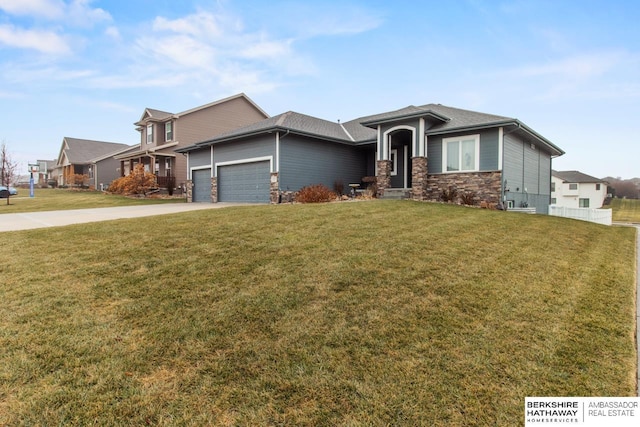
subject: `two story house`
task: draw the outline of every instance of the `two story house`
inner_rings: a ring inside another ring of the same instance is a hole
[[[573,208],[590,208],[594,209],[601,208],[607,196],[607,190],[608,182],[577,171],[557,171],[553,170],[551,180],[551,204],[564,207]]]
[[[120,163],[120,176],[127,176],[136,164],[142,163],[146,171],[153,173],[157,176],[158,187],[179,186],[184,183],[187,175],[187,159],[184,155],[176,154],[175,150],[231,130],[263,120],[269,117],[261,108],[242,93],[178,113],[173,113],[150,108],[146,108],[138,121],[134,123],[140,135],[140,143],[137,148],[115,156]]]

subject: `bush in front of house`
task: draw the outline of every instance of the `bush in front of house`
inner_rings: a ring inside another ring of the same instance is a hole
[[[156,187],[156,178],[154,174],[145,171],[143,164],[137,164],[132,172],[127,176],[116,179],[109,185],[108,190],[110,193],[129,195],[145,195],[152,188]]]
[[[304,187],[299,190],[295,198],[295,201],[301,203],[316,203],[327,202],[335,200],[337,197],[336,193],[335,193],[325,186],[321,184],[317,184]]]
[[[477,197],[476,193],[472,191],[468,191],[460,194],[460,200],[463,205],[474,206],[476,205],[476,201]]]
[[[440,199],[444,202],[451,203],[455,202],[458,192],[456,188],[452,186],[447,187],[449,188],[443,189],[442,188],[440,195]]]

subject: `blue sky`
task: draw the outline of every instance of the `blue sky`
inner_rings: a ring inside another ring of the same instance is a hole
[[[140,142],[134,124],[148,107],[177,113],[243,91],[272,116],[290,110],[330,120],[346,120],[412,105],[435,103],[518,118],[567,152],[552,162],[555,170],[575,169],[601,178],[609,175],[630,178],[640,174],[640,1],[538,0],[365,1],[357,0],[326,1],[78,0],[0,0],[0,140],[5,142],[16,160],[24,164],[37,159],[57,158],[63,136],[134,144]]]

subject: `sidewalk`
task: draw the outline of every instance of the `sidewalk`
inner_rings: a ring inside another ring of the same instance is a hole
[[[169,203],[162,204],[118,207],[52,211],[4,214],[0,215],[0,232],[24,230],[93,222],[167,214],[184,212],[207,209],[213,209],[239,205],[232,203]]]

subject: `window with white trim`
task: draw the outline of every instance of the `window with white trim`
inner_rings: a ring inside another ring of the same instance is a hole
[[[147,128],[146,133],[147,141],[146,139],[147,144],[149,144],[153,143],[153,126],[152,124],[148,124],[146,130]]]
[[[589,208],[589,198],[579,198],[579,207],[584,208]]]
[[[172,122],[170,121],[166,123],[165,124],[165,142],[172,141],[173,139],[173,129]]]
[[[479,171],[479,146],[480,136],[477,134],[457,137],[443,138],[442,142],[443,146],[443,172],[458,172]]]

